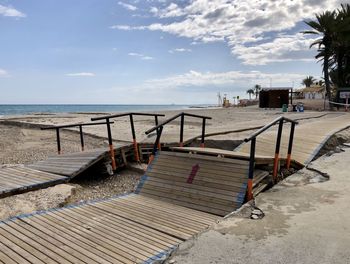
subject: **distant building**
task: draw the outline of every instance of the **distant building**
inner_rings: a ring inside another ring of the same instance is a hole
[[[259,107],[262,108],[281,108],[284,104],[288,105],[289,103],[289,99],[290,91],[293,89],[290,87],[272,87],[268,88],[262,88],[260,92],[259,93]]]
[[[311,85],[311,87],[307,87],[298,89],[298,91],[302,94],[304,99],[311,99],[309,100],[318,99],[324,99],[325,97],[325,86],[315,85]]]

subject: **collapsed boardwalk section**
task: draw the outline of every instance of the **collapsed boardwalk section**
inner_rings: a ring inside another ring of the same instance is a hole
[[[249,161],[245,160],[199,155],[187,153],[169,152],[162,151],[156,157],[148,170],[141,180],[140,186],[137,190],[140,194],[167,202],[218,215],[224,216],[240,207],[243,203],[245,198],[248,178]]]

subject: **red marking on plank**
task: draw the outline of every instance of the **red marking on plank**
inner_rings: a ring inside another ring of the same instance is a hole
[[[192,184],[193,181],[200,167],[199,168],[199,164],[195,164],[197,165],[192,166],[192,169],[190,174],[187,180],[187,183]]]

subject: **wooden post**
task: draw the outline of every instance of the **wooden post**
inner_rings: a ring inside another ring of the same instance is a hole
[[[182,112],[181,116],[180,127],[180,144],[179,142],[180,147],[183,147],[184,144],[183,143],[184,125],[184,115]]]
[[[284,120],[282,118],[279,122],[279,124],[277,138],[275,153],[274,163],[273,172],[273,181],[276,182],[277,180],[278,167],[279,161],[279,155],[281,140],[283,125]]]
[[[114,149],[112,137],[110,124],[109,119],[110,118],[106,118],[107,131],[108,135],[108,140],[110,151],[110,156],[112,163],[112,169],[115,170],[117,169],[117,167],[114,154]]]
[[[254,137],[251,141],[250,157],[249,164],[248,180],[247,193],[247,200],[249,201],[253,199],[253,180],[254,176],[255,160],[255,152],[256,142],[256,138]]]
[[[287,156],[286,168],[288,169],[290,168],[291,160],[291,156],[293,144],[294,135],[295,127],[295,123],[291,123],[291,127],[289,140]]]
[[[133,115],[131,114],[128,116],[130,117],[130,121],[132,136],[133,140],[134,152],[135,160],[138,162],[140,162],[140,159],[138,149],[138,145],[137,143],[135,130],[134,126]]]
[[[60,139],[60,135],[59,128],[56,128],[56,132],[57,146],[58,155],[62,154],[61,153],[61,148]]]
[[[204,144],[205,140],[205,132],[206,120],[204,117],[202,120],[202,130],[201,139],[201,143],[200,147],[204,148],[205,146],[205,142]]]
[[[84,139],[82,125],[79,126],[80,136],[81,146],[81,150],[84,151]]]

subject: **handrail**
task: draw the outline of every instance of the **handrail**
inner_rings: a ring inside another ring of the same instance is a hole
[[[137,112],[129,112],[125,113],[112,115],[103,116],[99,117],[91,118],[91,121],[95,121],[100,120],[120,117],[133,115],[144,116],[162,116],[164,117],[166,115],[162,114],[145,113]]]
[[[210,117],[206,116],[198,115],[182,112],[166,120],[152,128],[146,131],[145,134],[147,135],[156,130],[158,131],[161,127],[163,130],[164,125],[165,125],[178,118],[179,117],[181,117],[180,126],[180,142],[179,144],[181,148],[183,145],[184,124],[184,117],[187,116],[191,117],[200,118],[202,119],[202,126],[201,143],[201,147],[204,147],[205,132],[206,120],[209,119],[213,119]]]
[[[252,138],[256,137],[268,129],[276,124],[280,121],[282,120],[285,121],[296,124],[298,124],[298,122],[294,120],[281,116],[277,118],[255,132],[249,137],[244,139],[244,142],[248,142],[253,139]]]
[[[198,118],[207,119],[212,119],[211,117],[198,115],[190,114],[188,113],[182,112],[164,121],[160,124],[146,131],[145,134],[147,135],[156,130],[161,126],[163,126],[169,123],[179,117],[183,115],[186,116],[194,117]]]
[[[60,133],[60,129],[65,128],[75,127],[79,127],[80,138],[81,144],[81,150],[84,151],[84,143],[83,126],[87,126],[100,125],[106,124],[108,125],[113,123],[115,122],[96,122],[94,123],[80,123],[65,125],[57,126],[41,127],[41,130],[48,130],[55,129],[56,131],[57,150],[57,151],[60,156],[61,152],[61,146]]]
[[[297,121],[281,116],[280,116],[263,127],[258,130],[249,137],[243,140],[247,142],[251,141],[250,150],[250,155],[248,177],[248,183],[247,194],[248,200],[253,199],[253,182],[255,163],[256,138],[265,131],[278,123],[278,128],[276,144],[275,151],[274,163],[273,168],[273,180],[276,184],[277,178],[279,159],[280,146],[281,142],[282,132],[284,122],[288,122],[291,123],[291,126],[288,146],[286,166],[289,170],[291,162],[291,156],[293,144],[294,135],[295,127],[298,123]]]
[[[57,129],[57,128],[61,129],[62,128],[67,128],[81,126],[85,126],[102,125],[107,123],[105,122],[95,122],[93,123],[79,123],[66,125],[56,126],[41,127],[40,129],[43,130]],[[115,122],[109,122],[112,124]]]
[[[130,120],[131,131],[133,140],[134,152],[135,157],[136,161],[140,162],[140,158],[139,154],[138,145],[136,138],[135,128],[134,123],[133,116],[153,116],[155,119],[155,124],[158,125],[158,117],[162,116],[166,116],[163,114],[149,113],[130,112],[126,113],[125,113],[110,115],[91,118],[91,121],[95,121],[105,119],[107,123],[107,131],[108,139],[110,150],[110,154],[112,161],[112,167],[114,171],[117,168],[114,156],[114,151],[113,142],[110,124],[109,125],[109,120],[113,118],[117,118],[127,116],[129,116]]]

